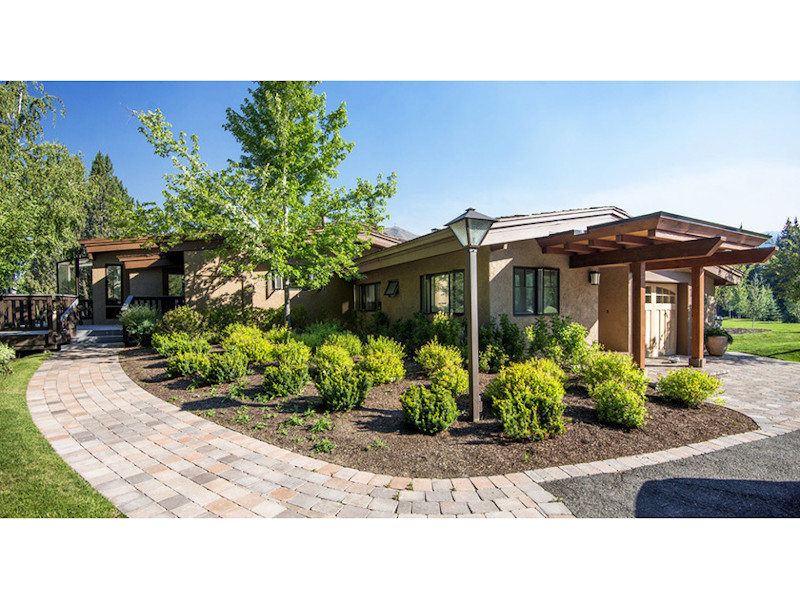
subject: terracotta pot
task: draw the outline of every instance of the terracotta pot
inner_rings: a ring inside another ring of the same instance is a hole
[[[728,338],[725,336],[711,336],[706,338],[706,347],[710,355],[717,356],[722,356],[726,352],[728,345]]]

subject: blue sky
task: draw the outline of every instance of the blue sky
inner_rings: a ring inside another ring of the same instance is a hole
[[[788,216],[800,216],[800,83],[651,82],[323,82],[317,90],[327,93],[329,110],[346,101],[349,123],[344,136],[357,144],[342,166],[338,184],[351,185],[357,177],[373,180],[378,173],[397,172],[398,193],[388,204],[389,224],[420,234],[446,223],[469,206],[494,217],[588,206],[616,205],[634,215],[662,210],[761,231],[779,230]],[[128,191],[140,201],[159,201],[170,162],[154,156],[129,109],[146,110],[160,108],[176,130],[199,134],[202,156],[214,169],[240,154],[237,144],[223,128],[225,107],[239,107],[251,82],[44,82],[46,92],[62,98],[67,114],[46,130],[46,138],[61,141],[73,152],[82,152],[87,168],[98,149],[109,156]]]

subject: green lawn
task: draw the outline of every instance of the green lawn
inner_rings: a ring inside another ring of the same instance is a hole
[[[755,321],[755,329],[769,329],[769,332],[746,334],[733,334],[734,343],[729,346],[729,350],[749,353],[772,358],[800,362],[800,323],[788,323]],[[722,324],[723,328],[752,328],[752,320],[742,319],[725,319]]]
[[[26,404],[25,394],[29,379],[46,357],[40,353],[13,361],[14,374],[0,378],[0,517],[118,517],[123,516],[108,500],[98,493],[60,458],[41,434],[32,420]]]

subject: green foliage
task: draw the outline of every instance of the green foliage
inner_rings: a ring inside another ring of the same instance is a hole
[[[625,385],[628,389],[641,396],[645,395],[648,384],[648,379],[646,373],[636,365],[628,354],[601,351],[593,348],[587,355],[580,373],[583,382],[587,387],[591,396],[594,387],[606,381],[615,380]]]
[[[729,343],[733,343],[733,336],[725,329],[721,327],[717,326],[707,326],[704,333],[705,338],[719,336],[723,336],[727,338]]]
[[[288,329],[284,326],[279,326],[277,327],[273,327],[267,330],[263,333],[263,337],[274,344],[282,343],[290,339],[290,333]]]
[[[800,225],[796,216],[793,221],[787,218],[786,222],[775,243],[777,249],[775,255],[767,262],[766,273],[772,282],[778,297],[784,302],[784,311],[788,308],[785,302],[800,303]]]
[[[325,437],[314,444],[312,450],[315,453],[331,453],[338,446],[333,442]]]
[[[227,352],[211,354],[208,366],[204,374],[206,379],[213,384],[217,384],[231,382],[244,377],[247,373],[248,358],[240,352],[236,351]]]
[[[362,356],[363,350],[363,346],[359,337],[352,333],[346,332],[348,333],[337,333],[333,334],[326,339],[326,344],[340,347],[345,349],[351,357],[358,357]]]
[[[496,378],[487,386],[485,394],[492,401],[493,409],[503,425],[505,433],[515,440],[542,439],[564,431],[563,413],[566,407],[563,401],[565,391],[561,380],[548,371],[548,367],[531,361],[526,363],[515,363],[501,369]]]
[[[489,373],[495,373],[504,366],[509,363],[509,357],[501,347],[489,344],[483,350],[479,352],[479,368],[480,372]]]
[[[431,376],[432,386],[444,389],[454,396],[458,396],[465,393],[468,389],[469,383],[469,379],[468,372],[464,369],[452,364],[446,364],[433,372]]]
[[[325,344],[317,348],[314,354],[314,364],[319,372],[328,372],[336,370],[352,370],[354,367],[354,362],[347,350],[339,346]]]
[[[372,379],[368,373],[355,369],[335,369],[318,372],[315,379],[315,384],[318,391],[322,406],[325,410],[334,411],[347,411],[362,405],[372,386]]]
[[[264,392],[271,397],[284,397],[293,395],[301,391],[309,381],[309,376],[307,367],[304,362],[302,365],[282,364],[266,367],[264,371],[263,388]]]
[[[202,334],[203,330],[203,316],[196,310],[188,306],[181,306],[165,313],[155,327],[153,332],[162,335],[180,333],[195,337]]]
[[[460,367],[462,363],[462,356],[460,350],[456,347],[443,345],[435,341],[431,341],[417,351],[415,359],[429,374],[446,367]]]
[[[211,347],[209,342],[201,338],[193,338],[188,334],[179,332],[168,334],[162,334],[154,333],[152,336],[152,345],[159,355],[166,357],[171,357],[181,352],[206,353],[210,352]]]
[[[434,337],[440,344],[454,346],[460,345],[463,328],[463,324],[460,320],[446,313],[437,313],[433,316],[432,323],[432,330]]]
[[[123,328],[129,338],[140,344],[149,344],[156,325],[159,320],[159,312],[155,309],[147,305],[141,305],[137,306],[131,306],[126,310],[121,312],[119,318]]]
[[[320,433],[325,431],[329,431],[333,429],[334,425],[326,415],[324,415],[319,417],[310,425],[309,430],[313,433]]]
[[[597,384],[592,389],[592,394],[600,422],[617,424],[627,428],[637,428],[643,426],[648,415],[645,405],[645,400],[643,396],[630,389],[624,382],[617,380],[608,380]]]
[[[286,342],[275,344],[272,349],[273,360],[277,361],[281,365],[285,365],[293,368],[297,368],[301,367],[306,368],[310,358],[310,349],[303,343],[289,338]]]
[[[81,238],[113,238],[125,235],[124,220],[119,217],[136,210],[136,202],[128,193],[122,183],[114,174],[112,163],[108,155],[103,155],[99,150],[92,163],[88,180],[88,192],[86,196],[84,211],[86,219]]]
[[[403,417],[408,424],[420,431],[427,434],[435,434],[448,428],[456,420],[458,413],[456,402],[451,393],[445,389],[438,387],[427,388],[419,385],[412,385],[401,397]]]
[[[15,350],[5,343],[0,343],[0,376],[5,376],[13,373],[11,366],[11,362],[16,358]]]
[[[537,317],[536,321],[525,330],[530,343],[529,352],[532,357],[542,356],[552,360],[565,370],[572,371],[579,369],[586,358],[590,347],[585,341],[588,334],[586,329],[566,316],[553,315]]]
[[[206,376],[210,365],[210,356],[206,353],[188,351],[186,352],[179,352],[168,359],[166,373],[172,377],[177,377],[181,376],[188,377]]]
[[[405,369],[403,361],[399,358],[397,354],[384,351],[376,351],[368,354],[358,363],[356,369],[369,375],[374,383],[379,384],[402,380],[405,376]]]
[[[479,330],[479,348],[485,352],[490,346],[494,348],[484,361],[488,369],[497,370],[504,362],[517,362],[523,359],[526,343],[525,333],[515,324],[511,322],[507,314],[501,314],[497,322],[493,318]],[[493,357],[495,362],[491,363]]]
[[[365,448],[365,450],[376,449],[386,448],[387,444],[383,441],[378,438],[376,438],[368,444]]]
[[[244,355],[249,363],[262,364],[269,362],[273,359],[273,344],[264,338],[261,330],[256,327],[238,324],[227,325],[220,345],[227,351],[237,351]]]
[[[718,379],[700,370],[686,368],[675,370],[664,376],[659,377],[656,386],[656,391],[667,398],[679,401],[693,408],[699,408],[703,402],[717,394],[725,393],[721,388],[722,382]]]
[[[303,342],[313,350],[322,345],[334,334],[338,334],[342,332],[341,326],[338,323],[326,321],[319,321],[307,327],[304,333],[297,335],[296,339]],[[297,310],[295,309],[294,321],[296,325]]]
[[[531,359],[527,362],[538,370],[542,371],[549,374],[558,380],[565,384],[568,380],[568,377],[562,368],[549,358],[542,358],[538,359]]]
[[[367,355],[378,352],[383,352],[395,355],[401,362],[405,357],[405,351],[403,345],[391,338],[384,336],[375,337],[370,335],[367,339],[363,349],[365,354]]]

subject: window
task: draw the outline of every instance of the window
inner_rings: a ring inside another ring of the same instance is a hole
[[[106,282],[106,305],[122,305],[122,265],[116,264],[111,264],[105,266]]]
[[[560,311],[559,269],[515,267],[513,273],[513,296],[514,314],[518,316],[529,315],[556,314]]]
[[[374,311],[380,309],[380,303],[378,299],[380,294],[380,283],[370,283],[370,284],[357,285],[357,308],[361,311]]]
[[[68,261],[59,261],[57,264],[57,293],[62,294],[75,294],[76,290],[75,265],[74,261],[66,260]]]
[[[388,282],[386,290],[385,290],[383,295],[393,297],[399,294],[399,280],[392,280]]]
[[[676,293],[672,290],[662,287],[658,287],[646,286],[646,304],[652,304],[656,303],[661,304],[676,304]]]
[[[460,314],[464,314],[464,270],[448,272],[421,276],[421,310],[425,313],[442,312]]]
[[[284,286],[284,281],[282,275],[278,274],[273,274],[270,280],[270,284],[272,291],[282,290]]]

